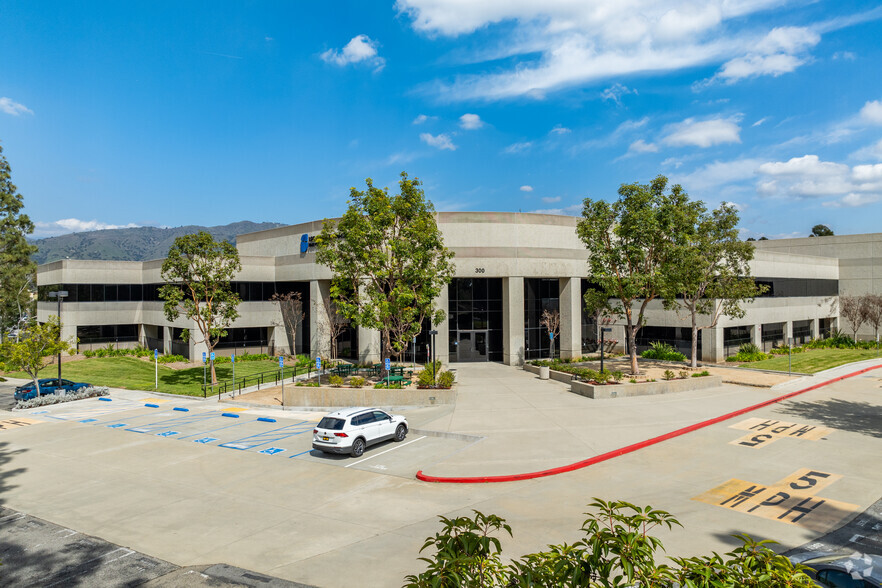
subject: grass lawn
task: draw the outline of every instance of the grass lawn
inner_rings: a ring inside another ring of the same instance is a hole
[[[76,381],[119,388],[154,391],[154,363],[131,357],[114,357],[112,358],[91,358],[62,364],[62,377]],[[158,373],[159,377],[159,392],[202,396],[203,368],[198,367],[176,370],[160,364]],[[277,370],[279,365],[275,359],[264,361],[240,362],[236,364],[236,379],[246,375]],[[232,363],[215,365],[218,382],[232,379]],[[39,374],[42,378],[55,376],[57,372],[57,364],[52,364],[43,368]],[[27,374],[19,372],[5,374],[10,377],[30,379]]]
[[[814,373],[848,363],[880,357],[876,350],[854,349],[810,349],[800,353],[792,354],[792,371],[803,373]],[[788,372],[788,355],[774,356],[772,359],[744,364],[740,367],[753,368]]]

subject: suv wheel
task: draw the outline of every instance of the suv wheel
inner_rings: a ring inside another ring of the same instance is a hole
[[[397,442],[403,441],[405,439],[407,431],[405,426],[401,423],[396,429],[394,440]]]
[[[364,439],[360,438],[355,439],[351,448],[351,457],[359,457],[363,455],[365,448],[365,443]]]

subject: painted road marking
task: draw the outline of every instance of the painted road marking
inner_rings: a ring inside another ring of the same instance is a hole
[[[209,437],[206,437],[202,438],[193,440],[194,442],[202,444],[206,444],[211,443],[218,440],[218,438]]]
[[[205,430],[195,433],[187,435],[181,436],[180,439],[184,439],[196,436],[214,432],[238,426],[249,423],[247,422],[237,422],[239,421],[229,424],[211,429]]]
[[[310,449],[290,456],[289,455],[289,459],[297,457],[305,454],[310,453],[314,450]]]
[[[163,431],[165,432],[158,433],[155,435],[162,437],[169,437],[174,436],[179,434],[179,431]]]
[[[188,414],[180,417],[161,420],[142,426],[125,429],[128,431],[143,433],[152,432],[160,429],[164,429],[176,426],[187,425],[221,417],[216,413],[207,413],[205,414]]]
[[[15,418],[13,419],[8,419],[0,421],[0,430],[8,430],[18,428],[35,424],[45,422],[40,420],[35,419],[23,418]]]
[[[251,449],[258,446],[282,440],[297,435],[312,431],[313,427],[312,423],[305,424],[304,420],[299,423],[286,426],[246,437],[230,442],[218,445],[221,447],[230,448],[241,450]]]
[[[171,400],[172,399],[164,398],[146,398],[139,402],[150,403],[161,403],[170,402]]]
[[[425,436],[423,436],[406,443],[400,444],[385,451],[370,456],[345,466],[343,467],[346,468],[363,463],[363,462],[374,458],[405,446],[418,441],[425,438]]]
[[[281,448],[271,447],[260,451],[258,453],[270,455],[273,455],[286,451],[284,448]]]
[[[732,479],[692,499],[698,501],[747,514],[790,524],[804,525],[809,519],[813,525],[832,525],[857,510],[860,506],[827,499],[814,497],[817,493],[841,479],[841,475],[803,468],[769,486],[737,479]]]
[[[825,437],[834,431],[833,429],[804,424],[760,418],[751,418],[729,426],[735,429],[749,431],[746,435],[728,443],[756,449],[764,447],[782,438],[795,438],[815,441]]]
[[[242,407],[235,407],[231,408],[225,408],[224,411],[227,412],[243,412],[249,410],[248,408]]]

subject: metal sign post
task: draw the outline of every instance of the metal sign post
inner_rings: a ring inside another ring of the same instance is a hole
[[[432,338],[431,344],[432,352],[432,359],[433,381],[433,388],[436,384],[436,373],[437,369],[436,367],[435,354],[436,344],[435,338],[438,333],[438,330],[430,330],[429,333]]]
[[[788,340],[788,376],[792,375],[792,351],[794,339],[791,336]]]
[[[61,340],[62,331],[61,312],[61,305],[63,298],[68,297],[68,291],[61,290],[49,292],[49,298],[57,298],[58,304],[57,314],[59,326],[58,337],[59,343]],[[62,355],[60,349],[59,349],[57,357],[58,364],[58,368],[57,372],[58,376],[58,385],[61,386],[62,367],[61,369]]]
[[[600,373],[602,374],[604,371],[604,334],[607,332],[612,332],[612,328],[602,327],[601,329],[600,352]]]
[[[155,371],[155,390],[158,391],[158,349],[154,349]]]
[[[235,351],[233,351],[233,353],[231,357],[232,371],[233,386],[234,392],[235,393],[236,382],[235,373]]]
[[[416,351],[416,343],[417,339],[415,335],[413,338],[413,352],[412,369],[415,369]]]
[[[321,361],[321,357],[316,357],[316,369],[318,373],[318,382],[320,386],[321,384],[321,367],[322,363]]]
[[[206,383],[206,353],[204,352],[202,353],[203,369],[203,389],[205,389]]]
[[[284,363],[284,359],[282,355],[278,356],[278,361],[281,372],[281,387],[282,405],[284,408]]]
[[[390,386],[390,381],[389,376],[390,378],[391,361],[389,357],[385,358],[385,369],[387,373],[387,390]]]
[[[550,358],[553,362],[554,358],[554,334],[553,332],[549,332],[550,344]]]
[[[215,357],[215,353],[211,351],[210,356],[210,361],[211,365],[212,373],[215,374],[214,365]],[[214,379],[213,377],[212,388],[214,392]],[[220,396],[218,393],[218,400],[220,399],[219,396]]]

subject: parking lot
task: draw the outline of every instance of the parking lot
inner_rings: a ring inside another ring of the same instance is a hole
[[[834,384],[585,469],[530,481],[492,484],[429,484],[413,479],[417,469],[437,476],[521,473],[570,463],[772,398],[797,387],[775,390],[724,385],[712,390],[653,397],[594,400],[572,395],[562,383],[542,381],[520,370],[491,364],[458,366],[459,388],[456,406],[405,411],[413,428],[404,443],[388,442],[369,449],[361,459],[319,455],[310,450],[312,428],[322,413],[247,410],[190,400],[114,395],[111,402],[92,400],[3,416],[0,421],[18,420],[0,431],[4,475],[0,480],[0,499],[5,505],[178,565],[228,564],[303,583],[324,586],[390,586],[423,567],[418,553],[424,539],[438,530],[437,515],[467,514],[473,509],[506,517],[515,536],[502,542],[510,558],[578,537],[586,504],[594,497],[618,498],[674,512],[686,528],[661,533],[668,552],[679,556],[728,550],[734,532],[780,541],[782,550],[816,542],[849,521],[863,532],[837,535],[839,544],[882,552],[882,521],[869,509],[880,497],[882,471],[875,465],[882,450],[881,370]]]

